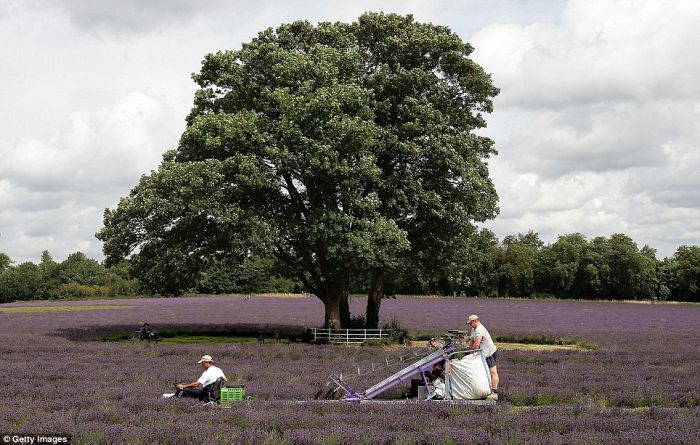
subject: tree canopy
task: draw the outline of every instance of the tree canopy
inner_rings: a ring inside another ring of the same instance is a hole
[[[31,262],[25,262],[15,265],[6,254],[0,252],[0,303],[23,300],[39,300],[61,298],[92,298],[136,294],[138,283],[129,277],[128,265],[123,263],[107,268],[94,259],[90,259],[81,252],[76,252],[69,255],[65,261],[55,262],[47,250],[41,254],[41,261],[38,265]]]
[[[640,250],[630,238],[622,234],[614,234],[610,238],[596,237],[589,241],[580,233],[562,235],[555,243],[543,246],[538,234],[533,232],[505,237],[502,243],[490,230],[482,229],[468,238],[463,238],[433,268],[425,268],[414,273],[409,269],[395,270],[385,276],[385,286],[388,293],[411,294],[458,295],[489,297],[551,297],[601,300],[661,300],[700,301],[700,247],[683,245],[679,247],[673,256],[658,260],[655,249],[644,245]],[[77,251],[58,263],[44,250],[39,265],[29,262],[17,263],[4,253],[0,253],[0,302],[62,298],[96,298],[123,295],[136,295],[139,291],[150,290],[133,277],[131,261],[122,261],[108,268]],[[230,293],[287,293],[300,291],[299,282],[291,275],[292,271],[268,253],[248,255],[241,263],[232,260],[217,260],[197,277],[188,292],[215,294]],[[367,292],[371,283],[366,276],[358,275],[350,288],[353,294]],[[357,325],[362,317],[353,317],[353,325]],[[620,252],[624,252],[624,261],[620,261]]]
[[[353,280],[368,280],[367,326],[376,326],[386,275],[412,269],[419,273],[451,257],[453,245],[474,233],[473,223],[493,218],[497,213],[497,196],[485,161],[496,152],[490,139],[474,132],[486,125],[482,114],[492,112],[492,99],[498,92],[487,73],[469,57],[473,48],[448,28],[414,21],[412,16],[366,13],[353,23],[312,23],[300,21],[265,30],[237,51],[222,51],[205,56],[200,73],[192,75],[199,87],[178,147],[166,153],[158,170],[144,176],[114,210],[105,210],[104,227],[96,236],[103,241],[108,264],[131,256],[135,273],[151,290],[177,294],[212,267],[223,263],[240,264],[252,255],[267,251],[296,275],[305,288],[324,301],[327,323],[339,327],[349,324],[348,293]]]

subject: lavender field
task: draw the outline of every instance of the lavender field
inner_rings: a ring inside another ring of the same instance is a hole
[[[454,406],[425,402],[347,404],[339,402],[311,401],[331,373],[352,370],[355,363],[365,363],[401,351],[377,346],[353,347],[276,343],[151,344],[137,341],[105,342],[99,338],[127,335],[146,320],[160,330],[223,328],[251,326],[297,329],[322,324],[323,307],[316,298],[224,297],[134,299],[79,302],[15,303],[0,306],[0,434],[66,433],[77,444],[110,443],[251,443],[319,444],[548,443],[700,443],[700,340],[700,305],[602,303],[565,301],[400,298],[383,302],[382,320],[396,319],[412,333],[439,333],[449,329],[463,329],[467,314],[478,313],[495,338],[571,338],[597,345],[597,349],[544,351],[503,349],[499,364],[502,397],[495,407]],[[234,405],[231,409],[203,407],[193,401],[160,399],[172,381],[193,381],[200,373],[196,360],[205,353],[212,355],[231,381],[243,383],[254,400]],[[365,300],[356,297],[350,306],[356,315],[363,312]],[[33,305],[52,307],[54,311],[28,312],[20,308]]]

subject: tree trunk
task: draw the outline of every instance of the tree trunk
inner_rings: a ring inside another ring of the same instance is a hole
[[[346,328],[349,324],[349,314],[348,297],[349,293],[344,279],[337,281],[327,282],[322,293],[321,299],[325,307],[325,326],[340,329]]]
[[[345,292],[341,297],[339,303],[339,308],[341,324],[343,329],[350,327],[351,321],[351,316],[349,306],[349,293]]]
[[[323,300],[325,308],[325,321],[324,326],[329,328],[338,329],[342,328],[341,318],[340,315],[339,300],[337,299],[333,300],[328,298]]]
[[[351,315],[349,305],[349,289],[350,285],[349,281],[346,276],[343,283],[344,284],[341,292],[341,296],[339,304],[340,314],[341,321],[343,328],[350,328],[351,322]]]
[[[379,317],[381,301],[383,294],[383,271],[378,271],[374,274],[368,296],[366,312],[366,329],[377,329],[379,324]]]

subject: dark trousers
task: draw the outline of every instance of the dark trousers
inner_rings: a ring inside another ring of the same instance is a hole
[[[175,395],[176,397],[187,398],[197,398],[197,399],[201,398],[203,389],[202,387],[199,387],[195,388],[186,388],[181,391],[177,392]]]

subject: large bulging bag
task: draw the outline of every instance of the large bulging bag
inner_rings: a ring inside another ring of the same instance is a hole
[[[483,399],[491,393],[491,382],[489,370],[482,354],[479,352],[470,354],[459,360],[449,360],[449,370],[446,377],[446,399],[465,400],[472,400]]]

